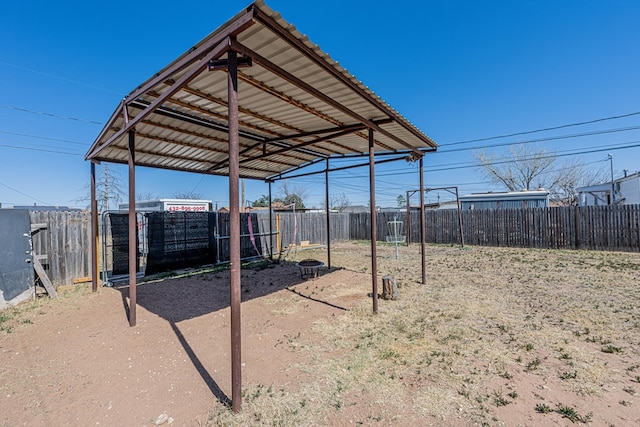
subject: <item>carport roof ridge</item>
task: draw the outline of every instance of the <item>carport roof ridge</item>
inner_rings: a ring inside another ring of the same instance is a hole
[[[435,142],[375,94],[261,0],[253,3],[127,95],[115,111],[85,156],[86,160],[128,163],[128,132],[135,131],[135,165],[217,175],[228,175],[228,123],[226,54],[232,50],[238,53],[240,67],[238,71],[240,154],[240,177],[269,180],[318,161],[339,157],[365,155],[369,151],[368,128],[375,131],[375,153],[420,154],[438,148]]]

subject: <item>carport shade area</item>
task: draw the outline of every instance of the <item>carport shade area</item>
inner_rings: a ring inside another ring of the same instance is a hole
[[[92,215],[93,245],[97,239],[97,206],[95,194],[95,165],[100,162],[123,163],[129,165],[129,246],[135,249],[135,165],[229,177],[231,330],[232,405],[235,412],[241,410],[241,363],[239,178],[273,181],[296,176],[302,168],[321,163],[326,177],[331,170],[330,161],[336,158],[368,158],[370,177],[370,202],[372,217],[372,277],[374,312],[377,311],[377,282],[375,244],[375,198],[374,171],[377,157],[385,162],[409,158],[420,162],[420,188],[424,188],[422,180],[422,159],[425,153],[436,150],[437,144],[376,95],[262,2],[258,1],[249,6],[127,95],[116,109],[84,158],[91,162]],[[136,256],[129,256],[129,320],[132,327],[136,324]],[[97,289],[97,260],[95,246],[92,251],[93,267],[93,290]]]

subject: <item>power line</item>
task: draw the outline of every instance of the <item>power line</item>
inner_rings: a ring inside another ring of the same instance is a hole
[[[76,156],[82,156],[82,154],[80,153],[65,152],[61,151],[43,149],[39,148],[32,148],[28,147],[16,146],[4,144],[0,144],[0,147],[4,147],[9,148],[26,150],[30,151],[43,152],[49,153],[62,154]]]
[[[112,93],[122,95],[121,93],[113,90],[94,85],[62,77],[32,69],[14,64],[8,63],[4,61],[0,61],[0,65],[1,64],[22,70],[42,75],[48,77],[71,83],[95,89]]]
[[[528,158],[530,160],[540,160],[550,158],[572,156],[580,154],[588,154],[600,152],[611,151],[640,147],[640,140],[624,143],[626,144],[633,144],[624,146],[614,147],[600,148],[575,152],[566,152],[562,154],[557,153],[546,155]],[[462,169],[474,167],[478,167],[480,165],[471,164],[464,166],[445,167],[436,169],[431,169],[427,172],[447,171],[450,170]],[[489,163],[492,165],[512,163],[520,161],[516,159],[510,159],[508,160],[502,160]]]
[[[53,141],[57,142],[61,142],[79,145],[86,146],[91,145],[88,143],[84,143],[82,142],[63,139],[47,137],[22,133],[6,131],[1,131],[0,129],[0,133],[11,135],[18,136],[33,138]]]
[[[565,135],[549,137],[519,142],[512,142],[492,144],[476,147],[459,148],[446,150],[437,151],[436,154],[480,149],[500,147],[514,145],[527,144],[539,142],[545,142],[549,141],[574,138],[612,133],[622,132],[636,130],[640,129],[640,126],[632,126],[632,127],[609,129],[599,131],[595,131],[583,133]]]
[[[479,142],[510,137],[526,135],[535,133],[572,127],[612,120],[640,115],[640,111],[621,115],[602,118],[586,121],[545,128],[534,130],[501,135],[475,139],[443,144],[439,146],[446,146],[466,144],[474,142]]]
[[[13,188],[1,182],[0,181],[0,185],[9,189],[15,192],[31,199],[42,203],[45,205],[52,205],[52,204],[45,201],[43,201],[34,197],[23,192]]]
[[[91,124],[104,125],[104,123],[96,121],[67,116],[60,115],[51,113],[37,111],[15,106],[5,105],[0,105],[0,108],[10,109],[13,110],[35,114],[40,115],[63,119],[87,123]]]
[[[588,148],[580,151],[572,150],[566,150],[542,156],[532,157],[529,159],[534,160],[556,157],[563,157],[607,151],[614,151],[640,147],[640,141],[631,141],[623,143],[616,143],[598,148]],[[480,167],[476,164],[467,162],[457,162],[433,166],[429,167],[425,167],[425,173],[432,172],[453,170]],[[399,169],[393,169],[385,173],[376,173],[376,180],[378,177],[391,176],[406,175],[406,171]],[[489,163],[491,164],[500,164],[513,163],[519,161],[515,159],[505,159]],[[367,178],[369,175],[352,175],[348,177],[341,176],[342,179],[359,178]],[[394,170],[399,172],[390,172]]]

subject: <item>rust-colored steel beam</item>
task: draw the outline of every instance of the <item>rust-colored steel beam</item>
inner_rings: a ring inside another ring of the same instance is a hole
[[[369,128],[378,132],[384,135],[416,153],[420,153],[418,149],[407,143],[374,123],[373,121],[361,116],[319,90],[278,66],[247,47],[236,41],[231,41],[231,48],[239,53],[252,58],[257,63],[264,68],[326,103],[341,112],[364,124]]]
[[[224,145],[224,148],[216,148],[209,145],[190,142],[181,141],[174,139],[167,138],[145,133],[137,132],[137,135],[142,138],[174,144],[178,146],[198,149],[207,152],[218,154],[223,154],[226,156],[228,153],[228,140],[219,141],[204,134],[200,134],[195,132],[186,132],[187,135],[194,136],[201,140],[209,140]],[[295,166],[299,163],[294,163],[281,160],[272,160],[273,163],[285,166]],[[169,130],[173,128],[165,125],[159,125],[158,127]],[[298,157],[290,156],[283,156],[294,159],[301,160]],[[156,124],[150,123],[154,126]]]
[[[351,133],[353,132],[348,130],[346,131],[338,132],[334,134],[322,137],[309,141],[293,145],[286,144],[288,145],[286,147],[273,151],[267,152],[255,157],[247,157],[239,161],[241,165],[256,160],[261,160],[278,155],[284,155],[293,151],[298,151],[301,149],[326,140]],[[226,166],[226,161],[222,161],[210,168],[209,170],[212,171]],[[314,156],[319,157],[326,158],[329,156],[316,152]]]
[[[272,180],[285,179],[290,179],[316,175],[324,172],[322,171],[316,171],[305,173],[296,174],[283,177],[281,175],[305,168],[318,161],[312,163],[306,164],[267,178]],[[369,162],[367,160],[367,163],[363,163],[340,167],[334,168],[329,171],[333,172],[368,166]],[[406,160],[404,156],[400,156],[402,157],[397,157],[388,159],[375,161],[375,164],[383,164],[402,160]],[[377,154],[375,155],[379,156],[382,154]],[[368,152],[366,155],[368,156]]]
[[[410,200],[410,192],[406,190],[406,222],[407,226],[406,231],[406,244],[408,247],[411,243],[411,221]]]
[[[214,122],[179,110],[166,107],[164,105],[156,108],[154,112],[155,114],[175,119],[187,123],[196,125],[226,134],[228,131],[228,127],[218,122]],[[140,109],[144,112],[149,110],[151,103],[142,101],[134,101],[130,105]],[[265,139],[262,136],[247,132],[242,132],[242,136],[246,139],[261,142]],[[166,100],[167,104],[173,102],[170,100]]]
[[[455,192],[457,209],[457,213],[458,217],[459,227],[461,242],[461,247],[464,247],[464,233],[462,216],[460,203],[459,196],[458,186],[455,187]]]
[[[232,399],[232,410],[237,413],[241,411],[242,405],[241,328],[241,277],[239,191],[239,140],[238,107],[237,53],[230,50],[228,57],[228,105],[229,127],[229,195],[230,225],[230,283],[231,317]]]
[[[175,75],[199,60],[203,54],[214,49],[219,49],[221,45],[226,44],[226,39],[230,36],[237,35],[255,23],[254,18],[254,9],[251,5],[246,11],[245,15],[240,17],[224,29],[221,33],[217,34],[199,46],[195,46],[186,54],[182,56],[161,73],[149,80],[125,98],[125,104],[138,98],[148,91],[163,83],[170,77]],[[209,59],[217,59],[220,56],[215,56]],[[205,63],[208,67],[209,60]]]
[[[139,137],[168,143],[183,147],[193,148],[208,152],[227,155],[228,151],[228,140],[219,141],[212,137],[194,132],[182,132],[191,136],[195,136],[199,139],[212,141],[220,144],[224,144],[224,149],[220,148],[216,148],[209,145],[181,141],[174,139],[166,138],[140,132],[136,132]],[[292,167],[297,165],[299,163],[293,163],[294,160],[300,160],[299,157],[284,154],[284,157],[295,159],[289,162],[281,160],[272,160],[272,163]],[[212,171],[217,168],[212,167],[220,163],[226,165],[228,162],[225,158],[226,161],[214,163],[210,162]],[[169,130],[173,129],[173,127],[165,125],[159,124],[156,127]],[[150,125],[156,126],[154,122],[149,122]]]
[[[98,212],[96,194],[96,177],[95,162],[91,162],[91,181],[90,185],[91,199],[90,203],[91,209],[91,268],[92,292],[97,292],[98,276],[98,259],[97,255],[98,241]]]
[[[137,302],[136,292],[137,268],[137,225],[135,207],[135,132],[129,131],[128,135],[129,139],[128,144],[128,200],[129,204],[128,219],[128,237],[129,293],[129,322],[131,327],[135,326],[137,322],[136,316]]]
[[[346,131],[353,132],[367,128],[361,124],[354,124],[352,125],[347,125],[339,126],[317,130],[312,131],[302,132],[292,135],[280,135],[276,137],[266,139],[265,142],[281,141],[292,140],[300,138],[315,136],[332,133]]]
[[[199,171],[195,171],[191,168],[171,165],[172,166],[160,165],[136,159],[136,166],[176,171],[181,172],[199,173],[206,174],[205,169]],[[243,178],[263,181],[265,179],[263,174],[250,174],[251,170],[245,167],[243,171],[238,177]],[[127,165],[128,163],[127,159],[120,160],[109,158],[95,157],[93,160],[100,162],[101,161],[109,162],[111,163]],[[218,173],[209,173],[209,175],[222,176],[228,176],[227,170],[223,170]]]
[[[239,78],[243,81],[289,104],[339,127],[345,126],[345,124],[329,115],[313,108],[270,86],[254,78],[254,77],[239,73]],[[379,124],[384,124],[393,122],[393,119],[381,119],[374,121]],[[355,132],[356,135],[365,140],[368,140],[368,134],[361,132]],[[392,149],[384,144],[376,140],[376,145],[383,147],[390,150]],[[349,149],[347,146],[333,142],[331,143],[343,149]]]
[[[228,127],[219,123],[213,123],[190,115],[186,113],[177,111],[164,107],[160,107],[156,109],[155,114],[164,116],[200,126],[220,132],[228,133]],[[150,119],[146,119],[141,122],[147,124],[169,130],[174,132],[211,140],[227,144],[227,140],[199,132],[192,131],[156,122]],[[241,147],[246,147],[241,154],[264,144],[264,137],[246,132],[242,132],[241,137],[259,142],[253,145],[239,143]],[[328,155],[305,148],[306,154],[302,150],[298,150],[299,153],[314,156],[326,157]],[[291,158],[297,160],[301,160],[301,158],[289,152],[281,153],[282,156]],[[144,109],[147,104],[137,101],[131,105]],[[338,152],[325,148],[320,149],[334,154]],[[216,169],[218,167],[213,167],[212,171]],[[219,167],[226,163],[222,162]],[[170,100],[166,103],[173,103]],[[223,119],[227,120],[226,115]]]
[[[273,250],[274,244],[272,228],[273,230],[273,219],[272,214],[273,216],[272,199],[272,182],[268,180],[268,186],[269,208],[269,256],[271,261],[273,261]]]
[[[383,143],[378,140],[376,140],[374,145],[384,148],[385,150],[392,151],[398,151]],[[355,134],[360,137],[366,140],[368,140],[368,134],[363,132],[356,132]]]
[[[168,88],[145,109],[132,119],[127,122],[124,127],[105,142],[91,151],[87,157],[92,158],[98,154],[104,147],[109,146],[112,142],[117,140],[125,134],[134,128],[136,124],[161,107],[163,103],[176,93],[185,85],[195,78],[198,74],[208,67],[209,60],[219,57],[229,50],[229,41],[218,45],[213,49],[192,68],[178,79],[173,86]]]
[[[247,108],[239,107],[239,112],[259,119],[263,121],[291,131],[300,131],[299,129],[289,124],[262,114],[258,113]],[[200,90],[185,86],[184,91],[193,95],[212,102],[218,105],[223,106],[228,108],[227,102],[223,99],[204,92]],[[192,105],[186,102],[171,99],[171,102],[186,108],[192,109],[201,113],[215,117],[226,121],[228,118],[226,115],[213,112],[204,108]],[[251,128],[260,132],[272,135],[278,135],[278,133],[270,129],[264,128],[251,123],[239,120],[239,125],[245,128]]]
[[[243,159],[241,162],[242,163],[253,160],[262,159],[269,157],[286,153],[293,150],[294,151],[298,150],[301,148],[316,144],[330,139],[335,138],[353,133],[354,132],[349,129],[337,132],[330,135],[326,135],[322,137],[319,137],[310,141],[303,142],[280,149],[274,151],[270,151],[254,158]],[[327,157],[322,155],[318,155],[318,157]]]
[[[137,148],[137,155],[155,156],[164,159],[182,160],[195,163],[196,162],[202,165],[203,169],[201,173],[209,174],[212,173],[207,170],[211,165],[211,161],[205,160],[199,160],[192,157],[186,156],[173,155]],[[278,173],[277,169],[270,168],[272,169],[253,166],[245,166],[245,169],[248,169],[252,171],[266,173]],[[150,162],[146,163],[142,160],[137,160],[135,164],[142,166],[146,166],[159,167]],[[110,150],[128,151],[128,149],[126,148],[115,146],[111,146]],[[290,165],[290,164],[274,161],[271,163],[277,164],[277,163],[286,165]],[[189,170],[193,173],[193,168]]]
[[[327,114],[320,111],[290,96],[283,92],[256,79],[252,76],[243,73],[239,73],[239,77],[242,81],[251,85],[264,92],[269,94],[282,101],[288,104],[296,107],[303,111],[304,111],[337,126],[343,126],[344,123]]]
[[[425,241],[426,237],[425,222],[425,216],[424,193],[425,195],[424,180],[423,157],[420,157],[419,161],[420,185],[420,222],[421,254],[421,261],[422,283],[424,286],[426,283],[426,253],[425,255],[426,248]]]
[[[370,195],[371,232],[371,250],[372,286],[373,310],[374,315],[378,313],[378,294],[377,271],[377,217],[375,195],[375,160],[374,137],[374,133],[373,129],[369,129],[369,173]]]
[[[327,257],[327,261],[328,268],[331,268],[331,238],[330,227],[331,223],[330,220],[330,216],[329,177],[328,173],[330,164],[329,163],[329,159],[326,159],[325,172],[325,200],[326,222],[326,235]]]
[[[239,107],[239,112],[286,129],[300,133],[303,136],[302,130],[293,126],[270,117],[245,108]],[[201,114],[226,121],[228,120],[228,116],[179,100],[171,99],[166,104],[172,104],[195,111]],[[273,137],[267,139],[270,141],[276,141],[297,138],[293,136],[285,136],[278,132],[245,121],[239,120],[239,126],[245,128],[253,129],[264,134],[273,135]],[[185,86],[182,90],[193,95],[212,102],[218,105],[227,106],[227,101],[188,86]],[[328,141],[329,144],[344,150],[349,148],[341,144],[332,141]],[[252,149],[261,145],[260,143],[251,146],[242,151],[241,154],[248,150]],[[326,148],[322,149],[334,154],[339,152]],[[156,92],[148,92],[152,96],[159,96]],[[169,80],[166,84],[172,84],[174,80]],[[306,132],[310,135],[316,135],[312,132]]]
[[[287,41],[290,45],[294,47],[330,74],[343,83],[384,114],[392,118],[410,132],[428,145],[436,147],[435,142],[411,125],[403,118],[390,108],[379,102],[372,102],[373,95],[369,93],[348,77],[339,72],[313,49],[297,38],[289,31],[281,26],[269,15],[257,8],[254,15],[256,19],[280,37]],[[374,130],[380,131],[378,128]]]

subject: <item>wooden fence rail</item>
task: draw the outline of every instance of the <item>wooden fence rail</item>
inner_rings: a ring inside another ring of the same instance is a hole
[[[484,246],[524,247],[541,248],[602,250],[636,252],[640,251],[640,205],[565,207],[524,209],[487,209],[462,211],[463,232],[466,244]],[[429,210],[425,212],[426,238],[427,243],[460,244],[460,232],[456,210]],[[388,234],[388,221],[392,221],[394,214],[405,226],[410,223],[412,243],[420,242],[419,211],[412,211],[408,222],[406,213],[378,213],[377,222],[378,239],[383,242]],[[370,240],[370,219],[368,213],[351,214],[350,229],[350,239],[355,240]]]
[[[47,255],[47,259],[41,262],[46,267],[46,272],[54,287],[66,284],[71,284],[73,280],[90,276],[90,244],[91,240],[90,223],[90,213],[86,211],[69,212],[59,211],[35,211],[30,213],[31,224],[42,223],[47,225],[46,229],[37,233],[33,237],[33,250],[36,255]]]
[[[568,207],[552,208],[467,210],[462,212],[463,230],[466,245],[600,250],[640,252],[640,205],[619,206]],[[90,276],[90,214],[86,212],[31,212],[31,223],[47,223],[47,229],[35,235],[33,239],[34,254],[46,255],[47,274],[55,286],[69,284],[76,279]],[[326,244],[326,216],[322,213],[280,213],[280,231],[283,246],[307,240],[312,244]],[[460,232],[456,210],[429,210],[425,212],[426,238],[427,243],[460,244]],[[331,213],[331,241],[370,240],[370,213],[353,214]],[[396,219],[404,223],[404,236],[407,226],[411,226],[411,239],[414,244],[420,241],[419,211],[412,211],[408,222],[405,212],[379,213],[377,219],[377,233],[379,241],[384,241],[389,234],[388,222]],[[258,212],[254,226],[258,248],[265,255],[269,253],[268,213]],[[243,249],[249,253],[256,251],[246,237],[243,241]],[[225,215],[220,215],[218,227],[220,233],[224,234]],[[246,215],[243,215],[243,232],[248,232]],[[272,231],[276,231],[276,215],[273,214]],[[224,246],[221,251],[224,256]]]

